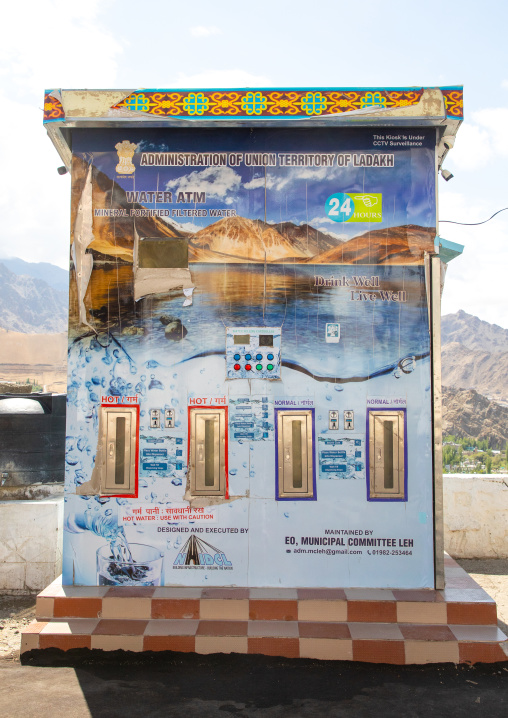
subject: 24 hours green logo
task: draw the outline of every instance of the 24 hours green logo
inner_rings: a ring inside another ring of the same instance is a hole
[[[382,193],[334,193],[328,197],[325,203],[325,211],[327,215],[332,221],[339,222],[352,222],[369,223],[382,221]]]

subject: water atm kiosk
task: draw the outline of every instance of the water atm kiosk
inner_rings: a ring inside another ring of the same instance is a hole
[[[87,586],[443,588],[441,508],[439,299],[443,275],[436,219],[436,174],[462,120],[462,90],[455,88],[390,90],[50,91],[45,98],[45,126],[72,177],[65,523],[63,585]]]

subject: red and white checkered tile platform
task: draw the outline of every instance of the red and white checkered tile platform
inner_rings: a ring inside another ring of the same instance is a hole
[[[66,587],[57,580],[37,597],[36,621],[22,633],[21,652],[51,648],[66,650],[74,648],[137,651],[172,651],[206,653],[243,653],[334,660],[350,660],[396,664],[497,662],[508,660],[508,639],[497,625],[496,603],[452,558],[445,557],[446,587],[443,591],[423,590],[272,588]]]

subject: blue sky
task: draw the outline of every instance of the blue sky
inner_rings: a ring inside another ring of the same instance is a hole
[[[42,126],[43,88],[90,88],[296,86],[376,87],[464,85],[466,119],[445,164],[455,177],[448,183],[439,178],[440,218],[466,222],[479,222],[508,204],[506,170],[508,155],[508,72],[506,30],[508,23],[508,3],[490,0],[415,3],[405,1],[348,3],[337,0],[275,0],[244,3],[228,0],[182,2],[149,0],[142,6],[130,0],[47,0],[43,2],[10,3],[3,11],[3,32],[0,60],[2,110],[0,200],[1,213],[0,256],[18,256],[28,261],[46,261],[67,265],[70,177],[57,175],[56,168],[61,163]],[[441,224],[440,235],[465,245],[464,254],[449,265],[443,299],[443,313],[461,309],[508,328],[508,305],[505,288],[508,253],[508,211],[483,226],[469,227]]]

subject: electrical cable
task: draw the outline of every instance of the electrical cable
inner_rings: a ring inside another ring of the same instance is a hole
[[[483,224],[488,222],[501,212],[508,210],[508,207],[499,210],[493,214],[490,218],[481,222],[473,223],[464,223],[447,220],[439,220],[441,224],[442,223],[451,223],[459,225],[468,226],[475,226]]]

